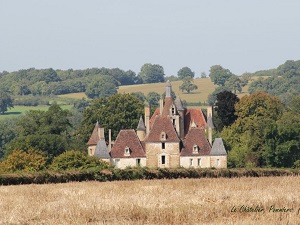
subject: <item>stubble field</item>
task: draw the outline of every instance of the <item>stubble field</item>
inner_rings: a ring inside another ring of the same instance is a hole
[[[267,177],[263,178],[216,178],[165,180],[149,180],[106,182],[89,182],[61,184],[4,186],[0,187],[0,224],[258,224],[300,224],[300,216],[298,212],[300,205],[300,177]],[[244,212],[252,210],[258,212]],[[279,210],[287,212],[275,212]]]

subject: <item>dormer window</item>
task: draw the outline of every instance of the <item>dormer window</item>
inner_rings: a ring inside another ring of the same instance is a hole
[[[193,154],[198,154],[199,152],[199,147],[195,144],[193,147]]]
[[[124,152],[124,156],[130,156],[130,148],[126,146]]]
[[[175,113],[175,107],[173,105],[172,110],[172,115],[176,114]]]
[[[165,132],[161,132],[161,133],[160,137],[161,141],[165,141],[166,139],[166,133]]]

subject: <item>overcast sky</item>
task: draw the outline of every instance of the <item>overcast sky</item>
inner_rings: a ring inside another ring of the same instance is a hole
[[[245,72],[253,72],[264,69],[275,68],[289,59],[300,60],[300,0],[166,0],[38,0],[0,0],[0,70],[12,71],[29,68],[82,69],[97,67],[120,68],[126,70],[130,69],[138,73],[141,67],[145,63],[159,64],[163,66],[166,75],[176,75],[178,70],[185,66],[189,66],[199,77],[202,71],[208,73],[211,65],[220,65],[239,75]]]

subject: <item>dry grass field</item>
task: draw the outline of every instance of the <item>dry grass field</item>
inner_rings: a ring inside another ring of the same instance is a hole
[[[209,78],[197,78],[193,81],[198,87],[198,89],[189,94],[185,93],[186,92],[182,93],[179,87],[182,83],[182,81],[171,81],[172,86],[172,90],[175,92],[176,96],[180,96],[181,100],[185,100],[188,102],[207,102],[208,95],[212,93],[218,85],[214,85]],[[162,95],[165,91],[165,87],[166,83],[156,83],[152,84],[142,84],[134,85],[120,86],[117,93],[124,93],[141,92],[146,95],[150,92],[156,92]],[[59,95],[59,97],[66,98],[70,98],[77,99],[88,98],[83,91],[79,93],[73,93],[69,94]],[[242,92],[236,95],[240,98],[248,93],[249,83],[247,86],[243,87]],[[257,79],[260,77],[253,77],[252,81]],[[267,78],[267,76],[263,77],[261,78]]]
[[[104,183],[96,182],[90,182],[59,184],[11,186],[0,186],[0,207],[1,211],[0,224],[259,224],[300,224],[300,216],[298,210],[300,206],[300,177],[266,177],[264,178],[216,178],[165,180],[145,180],[108,182]],[[246,212],[251,206],[253,210],[263,210],[260,212]]]

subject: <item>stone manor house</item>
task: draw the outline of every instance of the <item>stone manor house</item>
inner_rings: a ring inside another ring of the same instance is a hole
[[[168,168],[185,167],[206,168],[210,167],[221,168],[227,168],[227,153],[225,149],[221,138],[216,138],[212,144],[212,129],[214,129],[212,114],[212,108],[210,105],[207,110],[207,121],[205,118],[201,109],[191,108],[184,108],[179,96],[174,102],[171,96],[171,92],[172,88],[169,80],[166,85],[166,96],[164,100],[160,99],[160,107],[156,109],[152,116],[149,105],[145,107],[144,121],[141,116],[136,130],[131,129],[121,130],[113,143],[111,139],[111,133],[109,129],[109,139],[107,143],[104,136],[104,128],[97,122],[88,143],[88,155],[100,158],[105,161],[118,168],[124,168],[128,166],[142,166]]]

